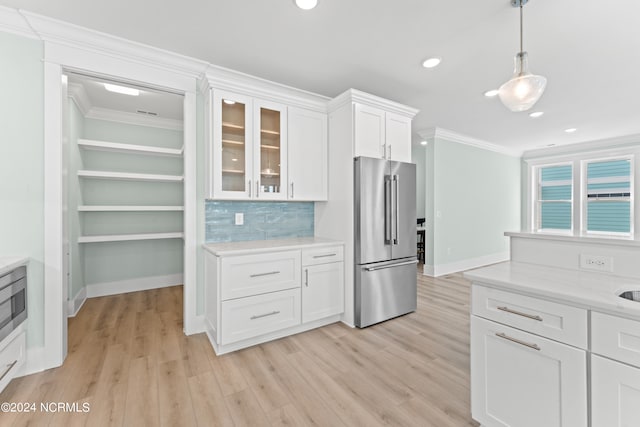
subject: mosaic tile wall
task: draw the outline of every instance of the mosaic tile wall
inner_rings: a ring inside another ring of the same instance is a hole
[[[207,201],[205,205],[205,239],[206,243],[257,240],[264,240],[303,237],[310,237],[314,235],[314,202],[256,202],[234,201]],[[244,213],[244,225],[235,225],[235,213]]]

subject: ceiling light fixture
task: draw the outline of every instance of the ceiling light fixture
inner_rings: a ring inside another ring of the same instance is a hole
[[[422,145],[427,145],[427,141],[425,140],[424,140],[419,143]]]
[[[128,95],[133,96],[139,96],[140,92],[140,90],[128,87],[121,86],[107,83],[103,83],[106,90],[111,92]]]
[[[441,63],[442,59],[439,57],[433,57],[426,59],[421,65],[425,68],[433,68],[437,66]]]
[[[314,8],[317,6],[318,0],[295,0],[295,4],[301,9],[305,10],[309,10]]]
[[[499,88],[499,94],[500,99],[505,106],[512,111],[517,112],[529,110],[539,100],[545,89],[547,81],[546,77],[530,74],[528,67],[528,62],[527,53],[523,49],[523,7],[529,0],[511,0],[511,6],[520,8],[520,50],[515,57],[515,67],[513,77]]]
[[[570,128],[563,130],[567,133],[573,133],[577,131],[577,129],[575,128]]]
[[[484,91],[484,96],[489,98],[497,96],[499,92],[497,89],[492,89],[494,90],[489,90],[485,92]]]
[[[530,117],[535,118],[541,117],[544,113],[545,112],[539,111],[535,112],[533,112],[529,114]]]

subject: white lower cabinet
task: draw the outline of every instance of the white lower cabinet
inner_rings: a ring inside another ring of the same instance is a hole
[[[344,312],[344,262],[334,262],[326,264],[306,266],[303,269],[302,304],[302,322],[308,322]]]
[[[591,360],[591,412],[592,422],[591,427],[635,427],[640,426],[640,369],[601,357],[593,354]]]
[[[471,326],[471,358],[472,416],[485,427],[503,426],[518,427],[587,427],[587,384],[586,351],[472,315]]]
[[[255,252],[247,253],[247,242],[238,242],[239,249],[229,250],[234,244],[220,244],[224,250],[206,247],[205,256],[205,323],[208,336],[217,354],[222,354],[338,321],[344,310],[344,278],[343,245],[337,242],[330,244],[308,244],[301,248],[295,240],[292,247],[282,244]],[[301,260],[307,264],[302,267]]]

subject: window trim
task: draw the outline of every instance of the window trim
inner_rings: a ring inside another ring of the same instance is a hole
[[[580,237],[624,239],[635,239],[636,225],[640,219],[635,215],[640,215],[640,198],[634,195],[635,189],[640,187],[640,170],[635,170],[640,167],[640,145],[629,147],[623,147],[616,149],[597,150],[552,156],[529,158],[523,159],[527,166],[525,203],[523,203],[526,214],[524,218],[524,228],[528,233]],[[630,184],[630,233],[587,231],[586,204],[587,194],[586,179],[586,165],[591,162],[598,161],[614,160],[617,159],[629,159],[631,163]],[[536,210],[538,178],[536,174],[541,167],[553,166],[572,163],[572,176],[573,180],[572,193],[572,230],[537,229],[536,223],[537,219]]]

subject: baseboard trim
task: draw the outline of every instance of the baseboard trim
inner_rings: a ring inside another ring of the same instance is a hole
[[[423,274],[432,277],[439,277],[448,274],[459,272],[492,264],[509,260],[511,255],[508,251],[474,258],[467,259],[445,264],[431,265],[425,265]]]
[[[35,347],[31,348],[27,348],[26,353],[26,360],[24,364],[21,368],[17,373],[16,377],[20,377],[44,371],[46,369],[51,368],[55,366],[49,366],[45,361],[45,356],[46,356],[44,347]]]
[[[194,318],[193,326],[192,329],[188,331],[186,329],[183,331],[187,336],[200,333],[207,332],[207,327],[205,323],[205,319],[204,315],[199,315]]]
[[[86,294],[87,298],[91,298],[125,293],[141,291],[166,287],[174,286],[183,284],[183,273],[169,275],[145,277],[141,278],[119,281],[91,284],[86,286]]]
[[[78,292],[74,298],[68,301],[68,317],[75,317],[85,302],[87,298],[87,290],[86,285]]]

